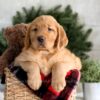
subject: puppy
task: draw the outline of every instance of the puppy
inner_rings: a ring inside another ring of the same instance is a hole
[[[80,70],[81,68],[81,62],[79,58],[77,57],[67,49],[65,48],[68,43],[68,39],[66,34],[62,26],[51,16],[45,15],[41,15],[43,16],[38,17],[31,23],[25,38],[25,46],[22,52],[15,60],[15,65],[19,65],[27,72],[28,80],[28,84],[32,89],[37,90],[38,90],[41,85],[42,81],[41,80],[40,72],[42,72],[45,76],[49,74],[50,73],[52,73],[52,80],[51,84],[54,89],[59,92],[59,91],[63,90],[66,85],[65,78],[66,74],[69,70],[76,69]]]

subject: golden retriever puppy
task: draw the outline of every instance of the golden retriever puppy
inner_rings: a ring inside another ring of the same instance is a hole
[[[32,89],[36,90],[40,87],[42,82],[41,79],[40,72],[41,72],[45,75],[49,75],[47,74],[52,73],[52,80],[51,84],[53,88],[59,92],[59,91],[63,90],[66,84],[65,79],[66,74],[69,70],[76,69],[80,70],[81,68],[81,63],[79,58],[77,57],[67,49],[65,47],[68,43],[68,39],[66,34],[62,26],[51,16],[45,15],[41,15],[43,16],[38,17],[31,23],[27,33],[26,36],[25,42],[25,46],[22,52],[15,60],[15,65],[19,65],[27,72],[28,78],[28,84]]]

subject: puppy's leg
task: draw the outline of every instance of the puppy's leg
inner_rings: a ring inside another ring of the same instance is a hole
[[[51,84],[54,89],[58,92],[59,92],[64,89],[64,88],[66,85],[65,77],[66,77],[67,70],[66,69],[66,65],[64,63],[58,62],[59,63],[54,64],[52,68],[52,83]]]
[[[35,63],[32,63],[32,65],[34,68],[33,69],[29,71],[27,75],[28,75],[28,85],[34,90],[38,90],[40,87],[42,83],[40,72],[39,66]],[[32,72],[32,70],[33,70],[33,71]]]
[[[21,64],[20,64],[23,69],[27,72],[28,80],[27,79],[28,84],[30,87],[31,88],[34,90],[38,90],[40,88],[42,81],[41,82],[40,70],[38,64],[34,62],[21,62]]]

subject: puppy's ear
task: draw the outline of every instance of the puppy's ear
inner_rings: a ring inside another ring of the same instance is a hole
[[[29,48],[31,43],[30,38],[30,26],[32,25],[28,24],[27,27],[27,32],[25,36],[24,45],[24,50],[28,49]]]
[[[61,25],[58,25],[57,30],[57,34],[58,32],[57,37],[57,38],[55,42],[55,45],[57,48],[58,49],[64,48],[68,43],[68,39],[66,33]]]

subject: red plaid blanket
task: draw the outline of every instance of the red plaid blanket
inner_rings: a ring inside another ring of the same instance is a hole
[[[80,72],[78,70],[74,69],[69,71],[66,75],[66,82],[67,84],[63,91],[59,92],[59,93],[54,90],[51,85],[51,74],[50,74],[47,76],[45,77],[41,72],[41,76],[43,83],[42,81],[42,85],[39,90],[35,91],[30,88],[27,83],[27,73],[24,71],[18,66],[14,67],[16,66],[13,66],[13,64],[9,66],[10,71],[17,77],[15,78],[17,78],[24,84],[35,94],[44,100],[69,100],[69,98],[73,90],[77,84],[78,80],[79,82],[80,76]]]

